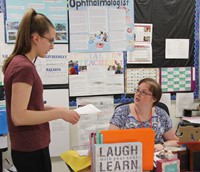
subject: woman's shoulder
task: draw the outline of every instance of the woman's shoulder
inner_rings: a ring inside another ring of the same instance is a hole
[[[123,105],[124,104],[120,105],[117,107],[116,106],[115,112],[117,113],[128,114],[130,113],[130,109],[129,105],[131,104],[125,104]],[[124,113],[125,111],[127,113]],[[122,113],[122,112],[123,112],[123,113]]]

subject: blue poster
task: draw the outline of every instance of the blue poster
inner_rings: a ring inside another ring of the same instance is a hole
[[[6,15],[7,13],[6,20],[6,42],[9,43],[15,43],[17,31],[21,20],[25,12],[28,8],[33,8],[39,13],[41,13],[47,16],[52,22],[53,23],[56,30],[56,35],[55,42],[58,43],[68,43],[68,14],[66,8],[67,8],[67,4],[65,0],[54,1],[38,0],[33,0],[35,1],[29,0],[20,0],[16,1],[10,0],[6,0]]]

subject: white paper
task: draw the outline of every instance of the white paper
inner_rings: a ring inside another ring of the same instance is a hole
[[[0,54],[1,52],[0,57],[1,67],[3,63],[3,62],[12,52],[14,48],[14,44],[9,44],[1,43],[0,46]]]
[[[113,114],[114,110],[114,100],[113,96],[95,96],[91,97],[79,97],[76,99],[77,105],[77,106],[88,105],[86,104],[91,104],[98,108],[100,111],[101,109],[101,113],[95,114],[89,114],[81,115],[81,117],[78,123],[77,145],[80,146],[85,145],[89,145],[89,133],[94,132],[101,130],[104,130],[108,129],[109,125],[109,122]]]
[[[0,32],[1,30],[0,35],[0,43],[4,43],[5,42],[5,38],[4,25],[4,14],[2,13],[0,13]]]
[[[91,104],[89,104],[82,107],[78,107],[80,108],[75,109],[76,112],[81,115],[84,114],[96,114],[101,113],[101,110],[100,110],[93,105]]]
[[[137,64],[151,64],[152,62],[152,48],[151,44],[134,44],[134,50],[132,51],[128,51],[127,54],[127,63],[135,64],[139,63]]]
[[[152,40],[152,28],[153,30],[152,24],[136,23],[134,25],[134,47],[133,51],[128,51],[127,54],[127,63],[134,64],[151,64],[152,62],[152,44],[151,46]]]
[[[89,150],[77,150],[77,151],[80,157],[81,156],[87,156],[89,152]]]
[[[184,117],[181,119],[187,121],[191,123],[200,124],[200,116],[196,116],[192,117]]]
[[[183,116],[184,110],[184,109],[193,108],[194,99],[194,95],[193,92],[191,93],[176,93],[176,117],[180,117]]]
[[[12,52],[14,48],[14,44],[10,44],[0,43],[0,66],[2,67],[4,61]],[[0,72],[0,85],[2,84],[3,86],[3,80],[4,76],[2,70]]]
[[[189,57],[189,39],[166,39],[165,57],[167,59],[188,59]]]
[[[0,149],[3,149],[8,147],[8,140],[7,135],[3,136],[0,136]]]
[[[160,101],[161,102],[167,105],[167,106],[169,110],[170,113],[171,109],[171,94],[169,93],[163,93],[161,98]]]
[[[35,63],[38,74],[39,74],[44,85],[47,84],[68,84],[68,59],[67,61],[68,45],[66,44],[55,44],[53,49],[47,54],[45,58],[42,58],[38,57]]]
[[[134,39],[135,43],[150,43],[151,45],[152,41],[153,26],[152,24],[140,23],[135,23],[134,26]]]

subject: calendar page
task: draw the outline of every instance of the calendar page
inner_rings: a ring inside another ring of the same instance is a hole
[[[147,77],[155,79],[159,82],[159,68],[128,68],[126,71],[125,78],[126,76],[126,83],[125,87],[126,93],[131,94],[135,93],[134,92],[134,89],[138,86],[138,82],[142,79]]]

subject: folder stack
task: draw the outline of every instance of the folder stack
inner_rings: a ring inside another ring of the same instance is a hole
[[[138,164],[142,164],[141,170],[153,170],[154,152],[154,142],[155,132],[150,128],[138,128],[136,129],[132,129],[110,130],[103,130],[95,132],[90,134],[90,145],[91,167],[91,171],[94,172],[101,171],[105,171],[105,169],[98,169],[101,168],[106,168],[110,171],[140,171]],[[137,168],[135,169],[130,169],[130,167]],[[98,159],[99,164],[95,161]],[[107,162],[107,167],[104,166]],[[99,161],[100,160],[104,163],[99,162]],[[141,156],[139,155],[141,151]],[[132,159],[134,161],[129,161]],[[126,153],[123,152],[128,152]],[[140,161],[141,158],[141,162]]]

